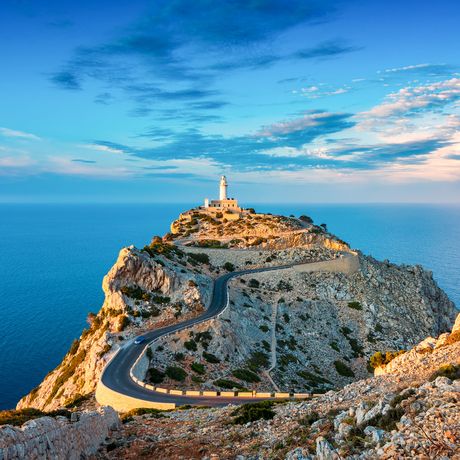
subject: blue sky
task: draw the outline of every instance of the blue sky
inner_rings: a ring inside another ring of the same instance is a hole
[[[213,197],[219,174],[228,175],[232,194],[247,202],[460,202],[460,110],[459,37],[460,4],[456,1],[378,1],[240,0],[216,2],[211,0],[119,1],[59,1],[3,0],[0,21],[0,201],[91,201],[100,202],[199,201],[205,196]]]

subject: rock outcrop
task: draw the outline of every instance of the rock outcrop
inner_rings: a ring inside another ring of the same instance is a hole
[[[103,286],[105,301],[98,314],[88,314],[89,329],[84,330],[79,339],[75,341],[59,366],[48,374],[42,383],[18,403],[17,408],[33,407],[43,410],[50,410],[69,405],[83,396],[94,392],[104,366],[116,350],[126,341],[139,334],[144,330],[180,321],[199,314],[209,302],[212,283],[211,278],[191,270],[191,265],[181,261],[186,258],[180,250],[156,243],[141,251],[133,247],[122,249],[116,262],[104,279]]]
[[[117,413],[111,407],[105,407],[93,412],[73,412],[70,419],[62,416],[37,418],[29,421],[19,427],[4,425],[0,426],[0,458],[7,460],[27,460],[54,459],[80,460],[96,453],[99,447],[112,432],[120,428],[120,421]]]

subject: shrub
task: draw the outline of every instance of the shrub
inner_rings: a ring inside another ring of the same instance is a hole
[[[283,318],[286,323],[289,323],[290,319],[288,314],[287,313],[283,313]]]
[[[152,408],[137,408],[129,411],[123,414],[121,417],[122,422],[125,423],[131,420],[133,416],[139,416],[148,414],[154,418],[161,418],[165,417],[161,410]]]
[[[332,342],[329,344],[335,351],[340,352],[340,349],[337,343],[338,342],[333,341],[335,342]]]
[[[292,286],[289,282],[282,280],[281,279],[278,283],[277,288],[280,291],[292,291]]]
[[[120,332],[124,330],[130,323],[129,317],[126,315],[124,315],[120,317],[120,318],[118,326],[118,332]]]
[[[233,264],[229,262],[225,262],[223,265],[223,268],[228,271],[231,272],[232,272],[236,269],[235,268]]]
[[[265,333],[269,331],[269,327],[267,325],[263,324],[264,325],[259,326],[259,329],[263,332]]]
[[[445,365],[440,366],[438,370],[436,371],[431,375],[429,380],[432,381],[441,376],[446,377],[452,380],[460,379],[460,365],[445,364]]]
[[[71,411],[65,410],[56,410],[49,412],[44,412],[40,410],[33,408],[26,408],[18,410],[10,410],[0,411],[0,425],[4,425],[7,424],[15,426],[20,426],[26,422],[40,417],[47,416],[64,416],[70,418]]]
[[[146,350],[146,355],[149,360],[151,360],[153,357],[153,352],[151,348],[149,346]]]
[[[193,260],[195,262],[203,264],[209,264],[209,257],[207,254],[203,253],[188,253],[188,258]]]
[[[262,342],[261,342],[264,349],[268,352],[272,351],[271,350],[271,346],[266,340],[262,340]]]
[[[244,424],[248,423],[253,422],[260,419],[270,420],[276,415],[272,408],[275,402],[272,401],[260,401],[260,402],[245,404],[240,406],[229,415],[235,417],[232,423],[235,424]]]
[[[195,372],[201,375],[204,374],[205,374],[205,367],[204,365],[200,363],[195,362],[191,364],[191,369]]]
[[[370,357],[369,361],[369,365],[374,369],[376,368],[387,364],[395,358],[400,355],[405,353],[405,350],[400,350],[398,351],[387,351],[383,353],[379,351],[375,353]]]
[[[343,376],[348,377],[354,377],[355,375],[353,371],[346,364],[339,360],[335,360],[337,361],[334,361],[334,365],[338,373]]]
[[[302,370],[297,372],[297,376],[298,375],[304,379],[313,386],[316,386],[322,384],[330,384],[331,382],[325,378],[322,377],[305,370]]]
[[[191,340],[184,342],[184,346],[187,350],[191,351],[195,351],[197,350],[197,346],[196,342],[192,339]]]
[[[151,382],[156,384],[159,383],[163,382],[165,375],[163,372],[155,368],[150,368],[148,371],[148,376]]]
[[[362,310],[362,304],[361,306],[360,302],[354,301],[348,303],[348,307],[357,310]]]
[[[122,286],[120,290],[123,294],[131,298],[139,300],[142,300],[144,292],[139,286]]]
[[[258,371],[261,367],[264,368],[268,367],[269,363],[269,358],[267,354],[263,352],[259,351],[257,351],[252,353],[251,357],[247,360],[247,365],[250,369],[254,371]]]
[[[166,369],[165,374],[170,378],[177,381],[184,381],[187,375],[186,371],[180,367],[176,366],[168,366]]]
[[[246,388],[239,383],[235,381],[228,379],[218,379],[213,382],[214,385],[221,388],[226,389],[233,389],[235,388],[241,391],[246,390]]]
[[[260,282],[258,280],[254,279],[250,279],[248,283],[248,286],[251,288],[259,288],[260,286]]]
[[[313,219],[310,217],[305,215],[301,215],[298,219],[304,222],[309,224],[313,224]]]
[[[205,360],[210,363],[219,363],[220,361],[220,359],[213,354],[203,351],[202,355]]]
[[[151,298],[153,302],[161,304],[165,304],[170,302],[170,297],[158,295],[153,295]]]
[[[256,382],[260,382],[260,379],[258,375],[252,371],[248,369],[236,369],[232,371],[232,375],[237,378],[244,381],[252,383]]]
[[[184,353],[178,352],[176,354],[175,352],[174,359],[177,361],[183,361],[185,357]]]

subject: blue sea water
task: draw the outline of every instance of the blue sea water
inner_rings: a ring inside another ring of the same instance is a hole
[[[1,204],[0,209],[0,303],[1,313],[0,356],[0,409],[13,408],[19,398],[36,386],[51,369],[58,365],[72,342],[86,325],[86,313],[98,311],[103,301],[101,286],[102,278],[115,261],[120,248],[132,244],[143,247],[154,235],[167,233],[171,221],[190,204],[51,205]],[[418,263],[433,271],[436,280],[456,304],[460,307],[460,246],[458,241],[460,233],[460,206],[405,205],[280,205],[255,205],[257,211],[297,215],[306,214],[314,218],[316,223],[327,223],[329,229],[356,248],[379,259],[387,259],[399,263]]]

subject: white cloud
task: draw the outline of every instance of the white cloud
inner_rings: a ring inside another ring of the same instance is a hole
[[[408,114],[425,109],[443,107],[460,99],[460,78],[453,78],[451,79],[414,87],[405,87],[395,93],[389,94],[384,102],[361,114],[364,117],[368,119],[375,118],[383,118]]]
[[[125,153],[122,149],[108,146],[100,144],[85,144],[81,147],[92,150],[99,151],[116,154],[123,154]]]
[[[2,127],[0,127],[0,135],[6,137],[12,138],[16,138],[32,140],[39,140],[41,139],[37,136],[33,134],[17,130],[13,130],[8,128]]]

